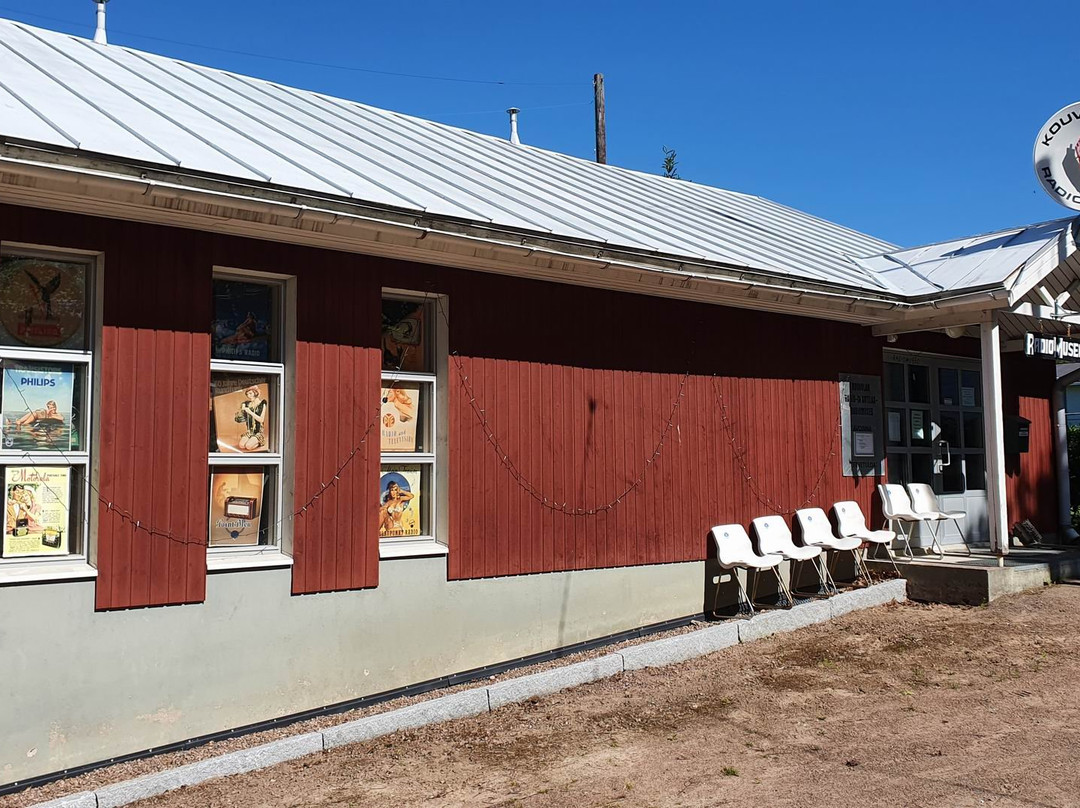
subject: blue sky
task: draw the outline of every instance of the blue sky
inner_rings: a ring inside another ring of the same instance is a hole
[[[1016,2],[705,2],[440,2],[381,3],[334,0],[186,0],[182,3],[110,0],[109,41],[329,93],[483,132],[506,135],[508,106],[520,106],[523,142],[590,159],[593,155],[592,74],[605,73],[609,163],[659,173],[665,145],[677,150],[681,175],[697,182],[758,194],[897,243],[913,245],[1069,215],[1039,189],[1030,163],[1037,129],[1059,108],[1080,99],[1080,55],[1072,42],[1078,22],[1074,4],[1049,0],[1029,9]],[[0,16],[90,37],[95,10],[91,0],[0,0]],[[452,82],[394,74],[462,79]]]

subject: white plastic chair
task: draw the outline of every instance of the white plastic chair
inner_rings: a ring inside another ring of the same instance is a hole
[[[801,529],[803,543],[809,546],[815,546],[836,552],[852,552],[857,575],[869,581],[869,577],[858,551],[862,545],[862,539],[850,537],[838,537],[834,535],[828,517],[820,507],[796,510],[796,517]],[[830,571],[829,578],[833,578]]]
[[[966,512],[958,510],[943,511],[935,493],[930,485],[923,483],[909,483],[906,487],[911,499],[912,509],[926,521],[937,545],[944,552],[936,528],[937,523],[952,520],[955,524],[969,556],[972,552],[958,520],[966,518]]]
[[[731,524],[713,527],[710,532],[717,551],[716,559],[723,569],[746,569],[749,577],[750,570],[760,571],[766,569],[772,569],[781,591],[788,599],[788,603],[792,603],[790,593],[778,570],[784,556],[777,554],[759,555],[754,551],[750,538],[741,524]],[[747,603],[751,615],[754,615],[753,598],[756,593],[757,579],[755,575],[751,596],[747,596],[737,572],[733,575],[739,588],[740,597]]]
[[[817,546],[798,546],[794,543],[790,529],[784,519],[777,515],[754,518],[751,523],[753,532],[757,538],[757,550],[763,554],[778,554],[792,562],[793,580],[790,586],[792,592],[798,591],[798,579],[801,568],[799,562],[816,561],[820,580],[823,586],[828,586],[827,569],[823,575],[821,563],[822,548]]]
[[[883,514],[890,528],[904,541],[906,554],[910,560],[914,558],[910,542],[913,526],[924,521],[924,517],[915,511],[906,489],[901,484],[879,484],[877,488],[882,501]],[[943,558],[944,554],[937,542],[936,534],[931,529],[932,547]],[[905,531],[904,525],[908,526]]]
[[[888,558],[899,576],[900,572],[897,566],[890,546],[896,535],[892,530],[870,530],[867,526],[865,518],[858,503],[853,501],[844,501],[833,504],[833,509],[837,519],[837,532],[843,537],[853,537],[874,545],[876,558],[877,548],[884,547]],[[864,551],[864,567],[866,553]]]

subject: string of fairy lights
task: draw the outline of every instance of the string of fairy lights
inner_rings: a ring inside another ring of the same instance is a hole
[[[644,459],[634,479],[615,496],[602,504],[571,505],[550,495],[524,474],[492,427],[485,408],[478,397],[459,353],[454,351],[449,354],[458,377],[460,389],[484,436],[502,466],[516,485],[543,508],[570,517],[591,517],[613,511],[644,484],[650,471],[662,455],[672,433],[678,426],[678,415],[685,398],[690,371],[681,374],[675,396],[653,451]],[[745,485],[757,501],[771,513],[790,515],[814,501],[823,487],[831,461],[835,456],[841,425],[839,416],[831,433],[829,446],[811,490],[800,504],[794,507],[784,507],[760,487],[747,462],[747,450],[739,440],[718,378],[713,376],[712,387],[727,443]],[[377,411],[375,417],[368,423],[356,445],[345,455],[332,476],[321,482],[304,503],[272,524],[278,530],[286,521],[305,517],[326,493],[335,487],[357,457],[363,453],[367,443],[380,424],[380,415]],[[90,478],[86,483],[107,513],[114,514],[138,532],[184,545],[208,545],[208,535],[186,536],[154,526],[106,496]],[[48,438],[53,452],[66,464],[73,465],[65,450]],[[68,510],[67,498],[42,482],[51,495]],[[12,385],[19,393],[27,409],[32,409],[19,385]],[[22,456],[29,460],[35,455],[25,450]]]

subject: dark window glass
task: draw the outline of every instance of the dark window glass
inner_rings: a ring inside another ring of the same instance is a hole
[[[964,447],[969,449],[974,448],[982,448],[984,444],[983,417],[981,413],[975,412],[964,412],[963,417]]]
[[[911,482],[932,484],[933,478],[933,466],[932,459],[930,454],[913,454],[910,456],[912,469],[911,472]]]
[[[929,382],[929,368],[917,365],[907,365],[907,371],[909,390],[909,401],[916,403],[930,403]]]
[[[955,369],[949,368],[940,368],[938,372],[939,396],[939,403],[948,406],[960,406],[960,399],[958,373]]]
[[[966,478],[967,490],[985,490],[986,486],[985,475],[985,463],[983,455],[967,455],[964,459],[966,467]]]
[[[902,484],[908,482],[908,476],[906,467],[907,463],[907,456],[903,454],[887,454],[887,464],[888,482],[892,484]]]
[[[905,390],[905,377],[904,366],[900,364],[887,362],[885,365],[885,397],[887,401],[903,402],[906,401]]]
[[[938,439],[947,442],[953,450],[961,448],[961,435],[960,418],[959,413],[951,412],[943,412],[941,415],[941,432]]]

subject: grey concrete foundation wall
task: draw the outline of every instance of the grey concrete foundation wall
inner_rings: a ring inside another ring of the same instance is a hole
[[[445,558],[382,561],[377,590],[291,597],[289,569],[211,574],[204,604],[95,613],[93,582],[68,582],[0,588],[0,784],[375,693],[701,611],[703,563],[692,563],[537,575],[447,583]]]

